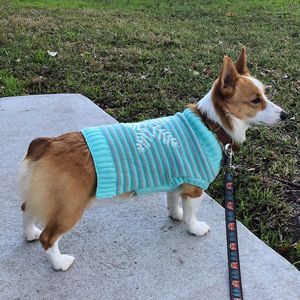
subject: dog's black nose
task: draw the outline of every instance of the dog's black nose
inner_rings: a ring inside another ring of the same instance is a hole
[[[280,119],[283,121],[287,119],[288,115],[285,111],[281,111],[280,114]]]

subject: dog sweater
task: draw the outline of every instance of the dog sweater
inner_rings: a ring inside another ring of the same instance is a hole
[[[110,198],[128,192],[134,192],[138,194],[163,191],[167,192],[177,190],[181,184],[185,183],[197,186],[205,190],[219,173],[222,157],[222,150],[219,143],[213,133],[204,125],[199,117],[188,108],[181,113],[177,113],[172,116],[149,120],[136,123],[120,123],[96,127],[85,128],[81,131],[84,137],[92,156],[96,173],[97,181],[96,198]]]

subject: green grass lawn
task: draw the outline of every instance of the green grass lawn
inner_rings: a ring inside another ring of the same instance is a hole
[[[300,84],[299,74],[300,8],[298,1],[277,0],[259,1],[166,1],[78,1],[45,0],[35,1],[0,1],[0,96],[48,93],[81,93],[94,100],[98,105],[120,121],[135,121],[171,114],[184,108],[187,103],[196,101],[208,91],[218,74],[224,54],[236,58],[242,45],[247,46],[250,72],[267,85],[269,98],[290,112],[291,118],[285,124],[273,129],[253,128],[249,131],[247,141],[236,158],[239,207],[238,218],[260,238],[300,268],[299,224],[296,217],[300,215],[299,134],[299,119],[300,103],[298,99]],[[222,202],[223,187],[221,174],[208,191],[213,197]],[[56,57],[49,57],[47,50],[59,52]]]

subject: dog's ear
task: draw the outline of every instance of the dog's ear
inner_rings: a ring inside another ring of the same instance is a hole
[[[219,78],[218,87],[223,96],[228,97],[234,96],[233,95],[235,91],[235,87],[236,81],[238,77],[238,73],[235,66],[230,57],[226,56],[225,55],[223,61],[223,65]]]
[[[242,75],[250,75],[249,71],[247,67],[247,59],[246,48],[243,46],[241,50],[241,52],[237,59],[235,63],[236,68],[238,73]]]

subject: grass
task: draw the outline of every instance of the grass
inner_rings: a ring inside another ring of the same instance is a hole
[[[251,73],[268,85],[268,94],[271,99],[286,109],[293,116],[285,124],[273,129],[253,128],[249,131],[247,141],[235,159],[237,166],[237,197],[239,201],[238,218],[259,237],[300,268],[299,224],[295,223],[295,216],[300,216],[299,189],[299,116],[300,106],[297,98],[300,90],[299,73],[299,27],[300,7],[297,1],[276,0],[260,1],[166,1],[107,1],[64,1],[54,0],[32,1],[26,0],[0,1],[0,96],[46,93],[82,93],[92,99],[101,107],[120,121],[135,121],[172,114],[183,109],[188,102],[195,102],[206,93],[217,76],[222,62],[222,57],[226,54],[236,59],[242,44],[247,47],[249,55],[249,66]],[[222,203],[222,174],[210,187],[209,193]],[[50,57],[46,51],[58,51],[57,57]]]
[[[0,68],[0,93],[2,93],[2,91],[5,91],[5,94],[12,95],[16,95],[22,93],[24,88],[22,82],[18,81],[13,75],[9,74],[9,72],[5,70],[1,70]]]

